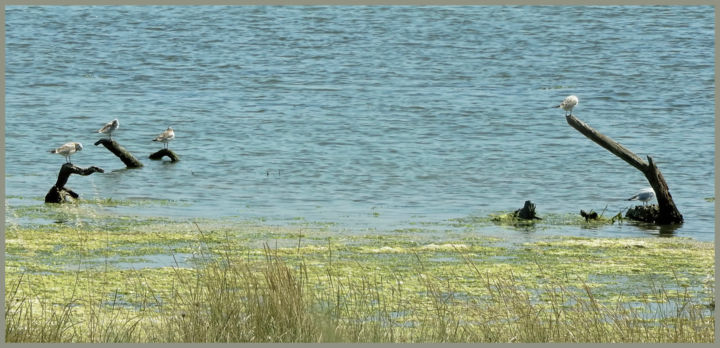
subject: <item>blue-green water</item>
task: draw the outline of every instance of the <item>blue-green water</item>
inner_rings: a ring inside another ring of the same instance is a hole
[[[561,110],[550,108],[572,93],[581,99],[573,114],[643,157],[650,154],[656,160],[686,221],[674,234],[712,241],[714,233],[714,89],[714,7],[699,7],[521,7],[475,6],[466,7],[338,6],[308,7],[208,6],[160,7],[152,6],[36,7],[6,6],[6,192],[8,205],[40,204],[65,159],[47,151],[69,141],[80,141],[86,149],[72,157],[74,165],[103,167],[107,173],[72,177],[67,185],[87,199],[157,199],[179,201],[177,205],[109,207],[116,214],[284,219],[301,218],[383,229],[414,221],[438,221],[519,209],[527,199],[537,203],[539,213],[564,214],[593,209],[613,215],[631,205],[624,199],[648,184],[642,174],[568,126]],[[93,132],[115,117],[121,121],[114,138],[145,164],[142,169],[126,170],[116,157],[94,142],[103,136]],[[564,228],[555,232],[566,234],[636,236],[658,232],[625,224],[594,229]],[[150,140],[170,125],[177,134],[169,147],[182,158],[176,163],[150,161],[147,156],[162,146]]]

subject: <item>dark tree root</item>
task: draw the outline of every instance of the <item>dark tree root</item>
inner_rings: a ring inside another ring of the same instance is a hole
[[[101,139],[94,143],[95,146],[101,144],[115,155],[120,158],[123,163],[129,168],[138,168],[143,166],[132,154],[123,147],[119,145],[116,141],[108,139]]]
[[[179,157],[171,150],[164,148],[150,155],[149,158],[152,160],[160,160],[165,156],[169,157],[171,161],[171,162],[175,162],[179,160]]]
[[[56,183],[45,196],[45,203],[61,203],[71,197],[76,200],[80,195],[69,189],[64,187],[68,180],[71,174],[76,174],[86,176],[97,172],[104,173],[104,169],[93,166],[86,168],[81,168],[69,163],[64,163],[60,169]]]
[[[597,220],[599,216],[598,216],[597,212],[591,210],[589,213],[584,211],[585,210],[581,210],[580,213],[580,214],[585,220],[587,222],[590,220]]]
[[[654,205],[645,205],[635,206],[629,209],[626,213],[625,217],[632,220],[644,222],[649,223],[655,223],[660,213],[658,206],[653,204]]]
[[[541,218],[536,216],[535,207],[535,203],[534,205],[531,201],[527,200],[526,202],[525,200],[524,206],[522,209],[516,210],[513,214],[513,216],[520,219],[529,220],[538,219],[536,220],[541,220]]]

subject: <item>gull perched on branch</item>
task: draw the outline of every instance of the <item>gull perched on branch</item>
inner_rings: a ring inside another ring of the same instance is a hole
[[[643,202],[643,206],[647,202],[655,198],[655,193],[652,187],[648,187],[641,190],[637,193],[631,197],[627,199],[629,201],[634,200],[638,200]]]
[[[112,139],[112,132],[119,128],[119,122],[117,118],[106,124],[100,129],[96,132],[101,133],[105,133],[109,135],[111,141]]]
[[[153,141],[159,142],[163,142],[165,146],[163,147],[167,149],[168,145],[168,142],[173,139],[175,138],[174,129],[173,131],[172,127],[168,127],[167,130],[166,130],[156,137]]]
[[[568,111],[571,115],[572,113],[572,109],[577,105],[579,100],[578,99],[575,95],[571,95],[567,97],[558,105],[552,107],[557,108],[561,108],[566,111],[566,116],[568,115]]]
[[[67,163],[70,163],[70,156],[75,153],[82,150],[83,148],[82,144],[78,142],[69,142],[57,148],[49,151],[53,153],[61,155],[65,157]]]

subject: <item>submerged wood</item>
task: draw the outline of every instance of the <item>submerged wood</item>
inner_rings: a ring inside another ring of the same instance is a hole
[[[45,196],[45,203],[61,203],[69,196],[76,199],[80,195],[69,189],[64,187],[68,180],[71,174],[76,174],[86,176],[97,172],[104,173],[104,169],[93,166],[86,168],[81,168],[69,163],[64,163],[60,169],[56,183]]]
[[[536,214],[535,209],[535,205],[531,201],[527,200],[524,204],[523,208],[515,211],[513,214],[516,217],[521,219],[530,220],[534,219],[541,220],[541,218],[537,217]]]
[[[170,158],[171,162],[175,162],[179,160],[179,157],[171,150],[164,148],[150,155],[149,158],[153,160],[159,160],[166,156]]]
[[[115,155],[120,158],[123,163],[129,168],[138,168],[143,166],[132,154],[123,147],[119,145],[116,141],[109,139],[101,139],[94,143],[95,146],[101,144]]]
[[[657,205],[641,205],[630,208],[627,212],[625,216],[630,219],[650,223],[655,223],[655,220],[659,214],[659,209]]]
[[[585,210],[580,210],[580,214],[585,220],[587,222],[590,220],[597,220],[599,216],[598,216],[597,212],[591,210],[589,213],[584,211]]]
[[[662,174],[654,162],[651,156],[647,155],[648,163],[634,153],[617,142],[594,129],[572,115],[566,117],[568,124],[593,141],[617,156],[643,173],[654,190],[658,205],[658,212],[653,222],[659,225],[683,223],[683,216],[678,210],[673,200],[666,182]]]

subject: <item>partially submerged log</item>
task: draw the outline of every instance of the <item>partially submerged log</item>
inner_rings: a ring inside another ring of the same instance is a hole
[[[580,214],[585,220],[587,222],[590,220],[597,220],[598,218],[599,217],[597,212],[591,210],[589,213],[584,211],[585,210],[580,210]]]
[[[164,148],[150,155],[149,158],[152,160],[160,160],[165,156],[169,157],[171,161],[171,162],[175,162],[179,160],[179,157],[171,150]]]
[[[56,183],[45,196],[45,203],[60,203],[66,200],[68,196],[77,199],[80,195],[69,189],[64,187],[68,180],[71,174],[76,174],[86,176],[97,172],[104,173],[104,169],[93,166],[86,168],[81,168],[69,163],[64,163],[60,169]]]
[[[101,144],[115,155],[120,158],[123,163],[129,168],[139,168],[143,166],[132,154],[123,147],[119,145],[116,141],[109,139],[103,138],[94,143],[95,146]]]
[[[629,164],[641,171],[645,176],[655,192],[659,210],[658,208],[657,214],[653,220],[657,225],[683,223],[683,217],[675,205],[666,182],[664,178],[654,162],[651,156],[647,155],[648,163],[641,158],[629,150],[612,139],[600,133],[572,115],[566,117],[568,124],[590,139],[604,148],[622,159]]]
[[[527,220],[538,219],[536,220],[540,220],[542,219],[536,216],[535,208],[535,204],[528,200],[524,202],[524,204],[523,208],[515,211],[513,214],[516,218]]]

